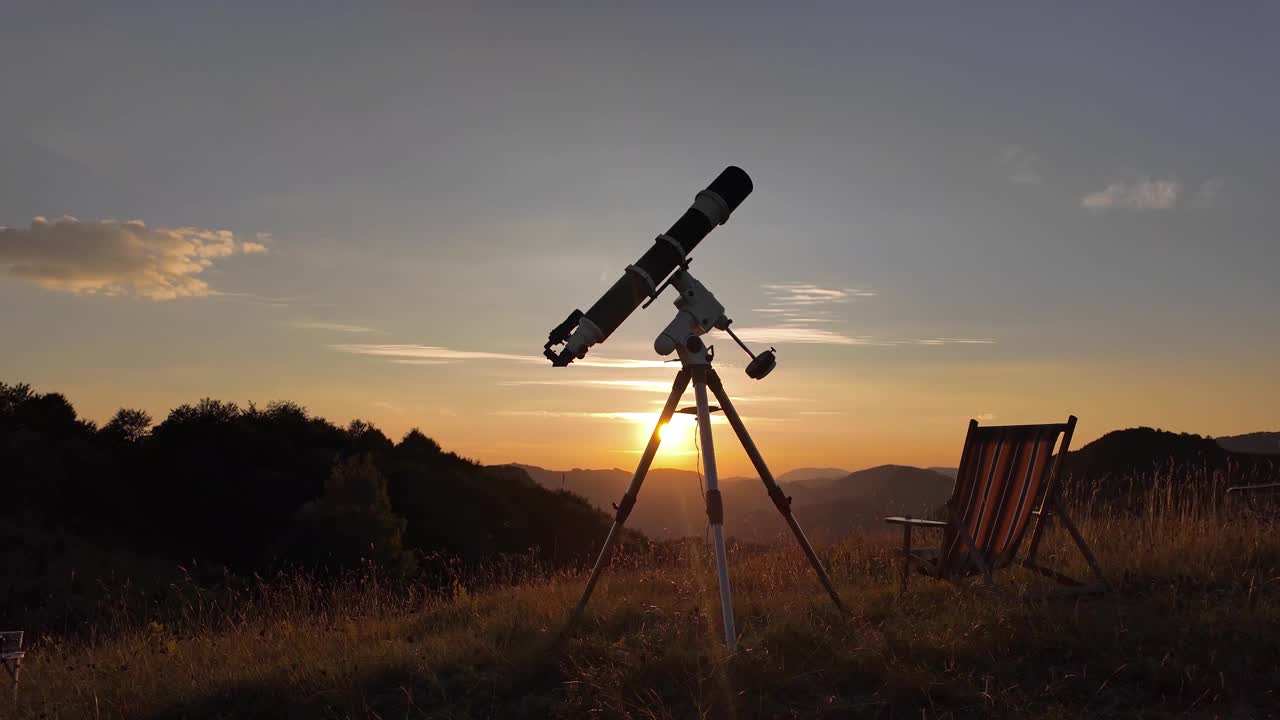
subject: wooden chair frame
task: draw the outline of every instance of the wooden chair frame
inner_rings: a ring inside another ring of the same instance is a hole
[[[1229,501],[1238,500],[1252,517],[1265,521],[1280,521],[1280,483],[1260,484],[1232,486],[1226,489],[1226,496]],[[1268,508],[1263,509],[1258,501],[1259,497],[1271,499],[1273,504]]]
[[[1051,593],[1025,593],[1023,597],[1097,594],[1110,591],[1111,587],[1090,547],[1060,501],[1058,480],[1063,461],[1069,449],[1077,418],[1071,415],[1065,424],[1040,426],[1046,428],[1058,428],[1061,433],[1061,442],[1045,481],[1039,509],[1032,510],[1028,522],[1034,519],[1030,546],[1025,556],[1018,559],[1017,551],[1022,539],[1018,537],[1014,542],[1010,562],[1056,581],[1066,587]],[[885,521],[903,527],[903,545],[901,551],[903,558],[900,593],[906,593],[913,568],[929,576],[953,582],[975,574],[979,575],[985,588],[995,590],[993,569],[966,527],[967,518],[957,517],[953,512],[948,520],[941,521],[907,517],[887,517]],[[1053,519],[1060,520],[1089,566],[1094,582],[1087,583],[1037,563],[1037,555],[1044,532]],[[935,554],[912,550],[912,528],[935,530],[953,529],[953,546],[941,549]],[[963,543],[967,549],[964,566],[956,568],[943,561],[954,548],[954,543]],[[971,441],[978,426],[977,420],[970,420],[960,471],[970,462]],[[949,508],[956,499],[954,495],[948,502]],[[997,429],[990,425],[985,429]]]
[[[22,649],[23,631],[0,631],[0,665],[2,664],[10,676],[13,687],[14,696],[16,699],[21,670],[21,663],[26,653]]]

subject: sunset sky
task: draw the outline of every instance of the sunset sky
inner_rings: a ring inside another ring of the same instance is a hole
[[[1212,435],[1280,429],[1280,210],[1280,5],[1273,3],[859,3],[687,6],[683,3],[426,3],[357,11],[354,3],[130,3],[124,6],[6,1],[0,30],[0,379],[65,393],[84,415],[101,422],[124,404],[163,418],[170,408],[208,396],[242,403],[289,399],[337,422],[366,418],[396,438],[415,425],[450,449],[488,463],[518,461],[552,468],[632,466],[676,368],[657,364],[651,341],[673,316],[670,295],[635,315],[584,364],[554,370],[539,355],[548,330],[574,308],[586,309],[727,164],[741,165],[755,180],[755,193],[695,251],[693,269],[755,345],[778,348],[779,368],[762,383],[745,377],[745,356],[717,332],[721,374],[775,473],[797,466],[955,465],[968,418],[1003,424],[1080,418],[1077,445],[1113,429],[1141,424]],[[690,423],[673,426],[660,465],[693,468]],[[721,472],[746,473],[747,460],[720,425]]]

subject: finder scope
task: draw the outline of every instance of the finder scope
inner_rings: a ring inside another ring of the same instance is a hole
[[[657,236],[652,247],[635,263],[627,267],[622,275],[585,313],[575,309],[565,321],[552,330],[544,347],[544,355],[557,367],[567,366],[575,359],[583,358],[591,346],[604,341],[646,300],[651,301],[667,286],[674,271],[688,266],[688,256],[711,230],[727,221],[730,215],[753,190],[751,178],[740,168],[730,165],[716,177],[707,188],[698,192],[691,206],[666,233]],[[553,347],[563,343],[564,347],[558,353]]]

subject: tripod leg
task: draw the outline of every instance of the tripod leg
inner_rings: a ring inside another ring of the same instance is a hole
[[[707,377],[711,368],[695,368],[692,373],[698,416],[699,433],[706,485],[706,507],[711,529],[715,551],[726,646],[730,653],[735,652],[737,642],[727,561],[723,524],[724,518],[722,497],[718,485],[718,477],[713,442],[710,413],[707,392]]]
[[[580,599],[572,611],[564,631],[570,631],[580,618],[588,602],[596,584],[607,562],[613,546],[618,540],[622,527],[634,506],[642,484],[661,443],[660,429],[669,422],[690,381],[690,374],[682,369],[676,376],[671,392],[637,467],[627,491],[617,505],[615,518],[599,554]]]
[[[770,497],[792,531],[823,586],[827,591],[836,607],[843,612],[848,612],[837,593],[829,576],[791,510],[791,499],[785,495],[767,467],[763,458],[755,445],[716,373],[713,369],[707,372],[707,382],[759,475]]]

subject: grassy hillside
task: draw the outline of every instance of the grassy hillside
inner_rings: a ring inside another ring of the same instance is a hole
[[[1097,600],[1030,604],[920,578],[903,599],[896,595],[897,567],[888,541],[853,541],[823,550],[853,616],[842,616],[829,606],[796,551],[735,548],[732,569],[741,648],[727,658],[721,643],[713,572],[702,544],[667,545],[618,558],[617,571],[606,575],[580,631],[557,643],[557,632],[580,587],[580,573],[492,569],[488,576],[461,578],[444,594],[364,575],[320,585],[298,577],[259,582],[228,598],[191,588],[183,612],[143,625],[105,618],[79,641],[35,639],[18,699],[0,714],[17,718],[144,717],[637,717],[1112,717],[1275,717],[1280,698],[1280,532],[1227,515],[1209,496],[1184,496],[1156,491],[1139,517],[1095,507],[1081,525],[1120,592]],[[1048,546],[1074,573],[1083,571],[1055,531]],[[1002,579],[1010,591],[1034,581],[1016,574]]]

